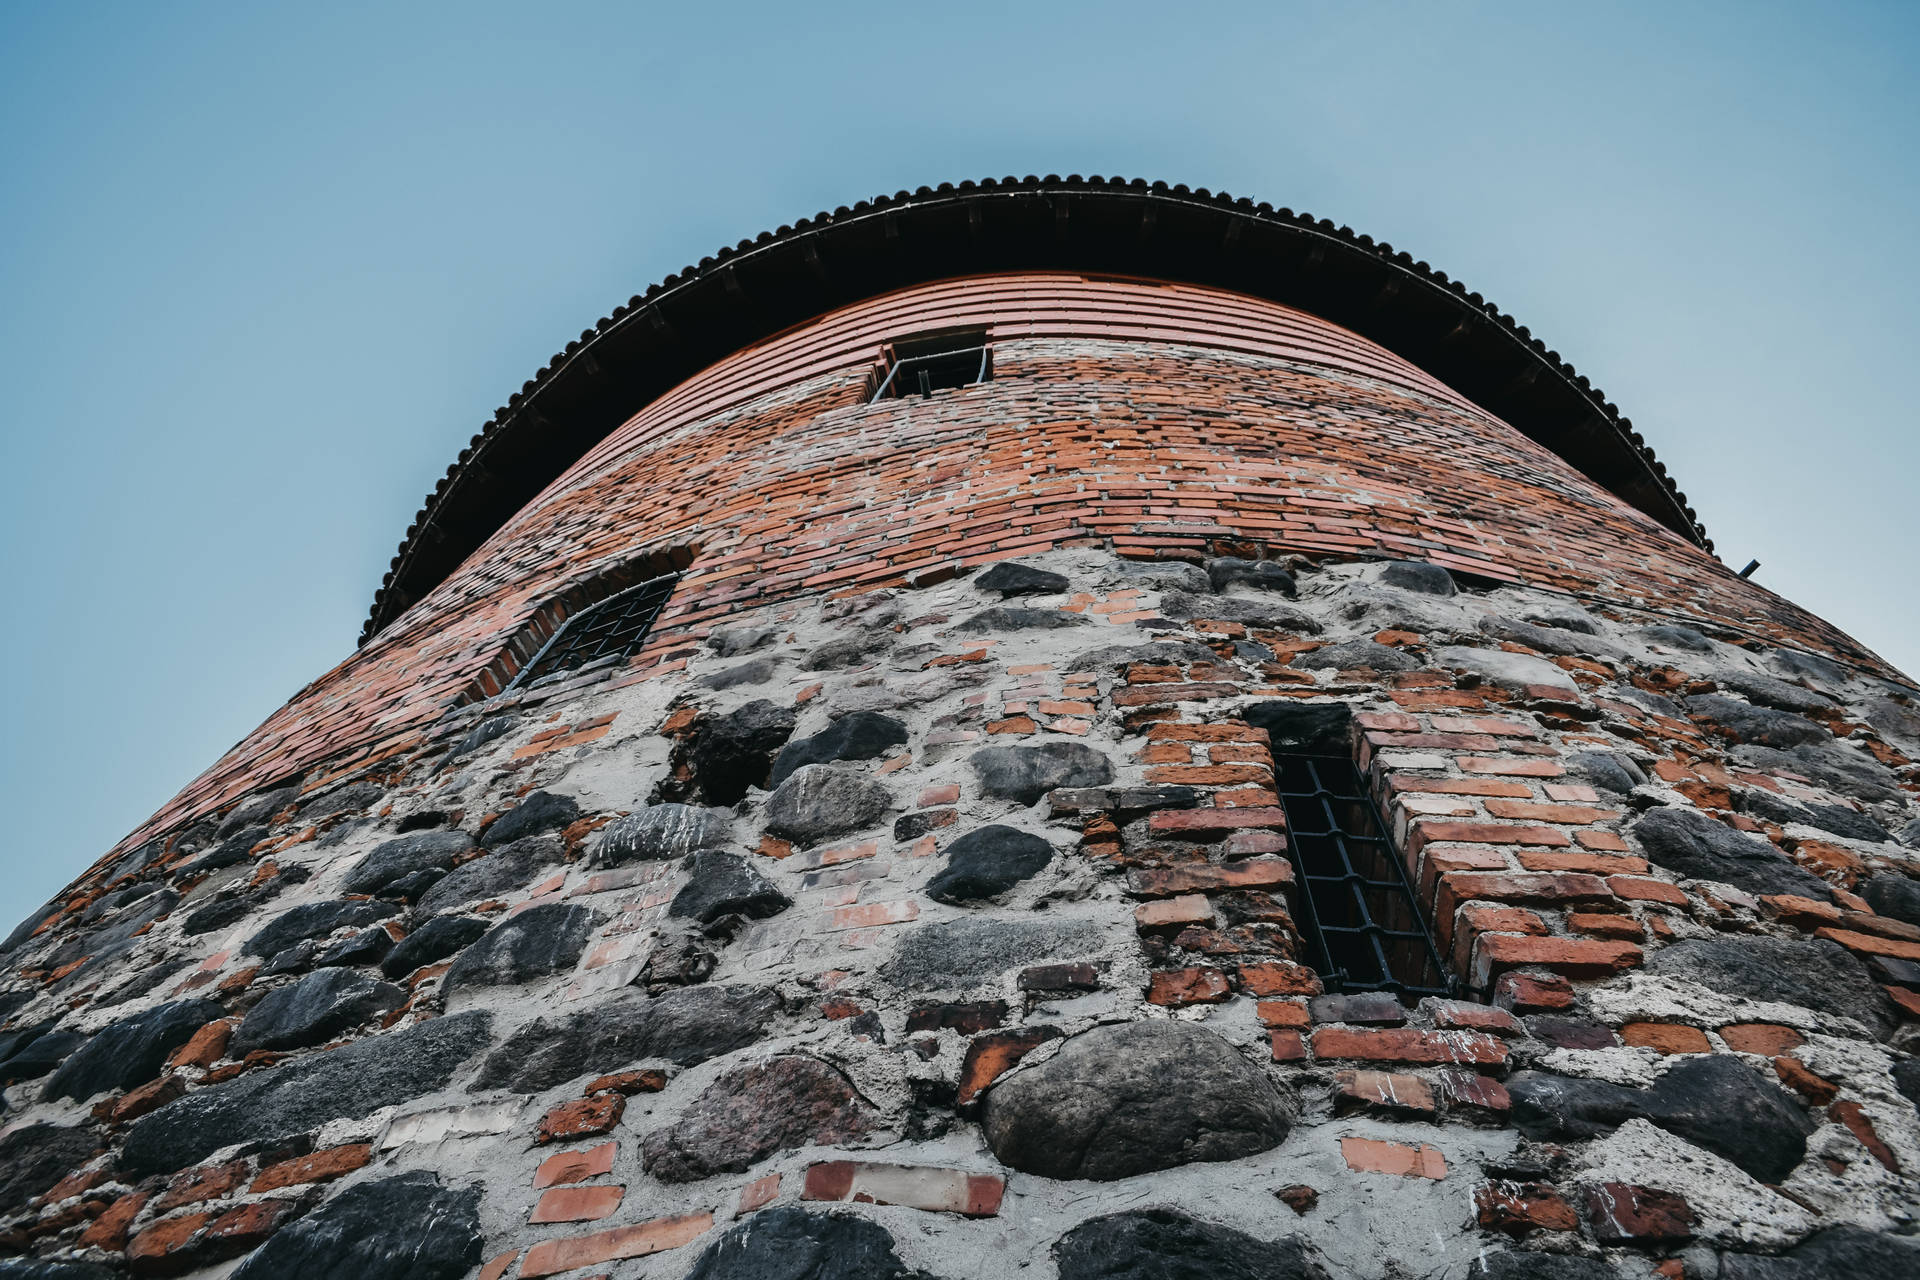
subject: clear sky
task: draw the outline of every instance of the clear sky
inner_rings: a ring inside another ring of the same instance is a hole
[[[306,682],[350,652],[375,588],[420,501],[474,430],[561,346],[644,286],[728,243],[874,193],[989,174],[1108,173],[1185,182],[1332,217],[1426,259],[1501,305],[1605,390],[1655,445],[1732,564],[1761,559],[1758,580],[1832,620],[1909,672],[1920,672],[1920,461],[1910,389],[1920,340],[1920,6],[1909,4],[993,4],[118,4],[0,3],[0,447],[0,933],[59,888]]]

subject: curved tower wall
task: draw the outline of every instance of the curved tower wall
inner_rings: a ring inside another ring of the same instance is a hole
[[[1916,1204],[1920,714],[1907,681],[1832,627],[1768,593],[1403,357],[1307,312],[1206,286],[1033,271],[961,277],[882,294],[755,343],[637,409],[345,663],[321,677],[6,942],[0,1075],[9,1081],[0,1248],[153,1274],[317,1274],[348,1235],[368,1276],[759,1275],[772,1257],[886,1258],[928,1275],[1148,1276],[1153,1256],[1186,1256],[1211,1275],[1739,1275],[1749,1253],[1898,1250]],[[1432,933],[1444,995],[1343,988],[1307,907],[1327,850],[1297,789],[1302,752],[1347,763],[1384,825],[1348,836],[1390,859],[1374,920]],[[528,653],[605,579],[682,572],[646,644],[629,660],[502,692]],[[986,332],[990,382],[868,404],[887,343],[939,331]]]

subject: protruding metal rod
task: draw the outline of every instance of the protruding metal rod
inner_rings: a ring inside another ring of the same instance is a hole
[[[1748,579],[1760,566],[1760,561],[1753,559],[1739,572],[1738,576],[1742,579]]]

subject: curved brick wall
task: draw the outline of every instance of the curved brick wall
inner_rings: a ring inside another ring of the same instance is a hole
[[[1415,368],[1317,318],[1217,291],[1052,274],[957,280],[872,299],[740,352],[640,411],[508,523],[435,592],[284,709],[0,947],[0,1280],[96,1280],[117,1275],[868,1280],[971,1276],[1143,1280],[1174,1274],[1305,1280],[1908,1277],[1920,1256],[1920,706],[1909,683],[1827,625],[1745,581]],[[1290,743],[1350,755],[1446,969],[1444,997],[1343,988],[1302,906],[1312,833],[1289,822]],[[633,562],[686,574],[635,660],[498,693],[568,590]],[[995,380],[928,400],[863,403],[882,342],[951,325],[991,328]]]
[[[741,604],[932,577],[1027,550],[1096,540],[1127,557],[1192,556],[1233,547],[1334,556],[1417,556],[1472,574],[1577,593],[1832,655],[1892,674],[1847,636],[1723,567],[1414,367],[1336,326],[1273,304],[1202,288],[1036,274],[956,281],[903,292],[844,310],[724,361],[653,404],[582,459],[443,584],[360,652],[304,690],[131,839],[138,840],[248,789],[332,760],[357,765],[430,722],[495,658],[505,636],[567,584],[644,550],[697,544],[703,549],[660,632],[682,642]],[[900,335],[958,326],[989,327],[995,344],[995,381],[932,401],[861,402],[883,343]]]

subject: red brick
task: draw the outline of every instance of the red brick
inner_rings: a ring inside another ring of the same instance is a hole
[[[1573,1231],[1579,1228],[1579,1219],[1573,1207],[1550,1184],[1503,1181],[1490,1181],[1475,1188],[1474,1199],[1478,1224],[1484,1229],[1519,1237],[1536,1230]]]
[[[1213,907],[1205,895],[1188,893],[1170,898],[1142,903],[1135,907],[1134,916],[1136,928],[1142,931],[1153,931],[1175,929],[1189,925],[1210,923],[1213,919]]]
[[[532,1187],[537,1190],[563,1184],[579,1183],[611,1172],[618,1143],[610,1141],[591,1148],[557,1153],[544,1160],[536,1171]]]
[[[1424,778],[1395,773],[1390,778],[1390,789],[1395,792],[1429,793],[1471,796],[1525,798],[1531,797],[1532,791],[1526,784],[1478,778],[1461,779],[1453,778]]]
[[[1006,1189],[1003,1176],[932,1167],[848,1161],[816,1162],[807,1169],[801,1198],[808,1201],[851,1202],[905,1206],[931,1212],[946,1212],[974,1218],[997,1216]]]
[[[773,1202],[779,1196],[782,1174],[772,1172],[748,1183],[741,1189],[734,1216],[738,1218]]]
[[[1310,1018],[1306,1004],[1300,1000],[1267,1000],[1256,1003],[1256,1016],[1263,1026],[1272,1029],[1301,1029],[1309,1026]]]
[[[1362,1109],[1432,1116],[1438,1110],[1434,1095],[1427,1083],[1418,1076],[1363,1070],[1343,1070],[1335,1073],[1333,1100],[1336,1114]]]
[[[1062,1033],[1053,1027],[1026,1027],[977,1037],[970,1044],[961,1065],[956,1092],[956,1105],[967,1105],[1022,1058],[1049,1040],[1059,1038]]]
[[[1495,1037],[1472,1031],[1427,1031],[1401,1028],[1387,1029],[1358,1029],[1339,1027],[1324,1027],[1314,1032],[1310,1040],[1316,1059],[1354,1059],[1432,1064],[1453,1064],[1498,1065],[1507,1062],[1508,1047]]]
[[[1475,946],[1474,985],[1482,985],[1508,968],[1539,966],[1571,977],[1593,977],[1610,975],[1637,966],[1642,960],[1642,948],[1631,943],[1608,940],[1537,938],[1505,934],[1488,934],[1481,937]]]
[[[584,1092],[591,1094],[610,1091],[629,1096],[640,1093],[659,1092],[666,1087],[667,1073],[660,1069],[640,1069],[599,1076],[588,1083]]]
[[[169,1218],[148,1226],[132,1237],[127,1246],[126,1253],[130,1268],[137,1275],[171,1275],[194,1269],[198,1264],[195,1253],[188,1248],[202,1228],[214,1218],[212,1213],[203,1211]]]
[[[1291,884],[1293,876],[1291,862],[1282,858],[1262,857],[1220,864],[1190,863],[1163,869],[1136,870],[1129,873],[1129,891],[1138,895],[1155,897],[1229,889],[1278,887]]]
[[[483,1265],[476,1280],[503,1280],[512,1264],[519,1256],[519,1250],[513,1249],[496,1255]]]
[[[1623,1042],[1629,1046],[1651,1048],[1662,1054],[1704,1053],[1711,1052],[1711,1046],[1705,1034],[1696,1028],[1678,1024],[1647,1022],[1631,1022],[1622,1026],[1619,1031]]]
[[[1571,843],[1569,836],[1559,828],[1421,819],[1416,825],[1417,841],[1422,844],[1439,841],[1464,844],[1565,846]]]
[[[1268,962],[1240,965],[1237,971],[1241,988],[1246,994],[1257,996],[1317,995],[1323,990],[1319,975],[1309,968],[1288,962]]]
[[[1495,988],[1495,999],[1501,1005],[1518,1013],[1552,1012],[1570,1008],[1574,998],[1571,986],[1565,978],[1557,976],[1541,977],[1520,973],[1505,973],[1499,979]]]
[[[535,1225],[568,1222],[597,1221],[610,1215],[618,1209],[624,1197],[624,1187],[608,1184],[588,1186],[560,1186],[544,1191],[533,1210],[528,1222]]]
[[[1667,1245],[1680,1243],[1692,1238],[1693,1212],[1684,1197],[1668,1191],[1617,1182],[1607,1182],[1585,1187],[1583,1193],[1595,1240],[1604,1247],[1627,1245]]]
[[[1828,1109],[1828,1118],[1837,1120],[1858,1138],[1874,1158],[1891,1172],[1898,1174],[1902,1172],[1901,1163],[1892,1151],[1880,1137],[1860,1104],[1852,1099],[1831,1103]]]
[[[1487,811],[1495,817],[1571,825],[1582,825],[1611,820],[1620,816],[1617,810],[1572,805],[1489,798],[1486,802]]]
[[[250,1186],[250,1192],[256,1194],[286,1186],[325,1182],[366,1166],[370,1162],[372,1151],[371,1144],[351,1144],[327,1149],[278,1163],[263,1169]]]
[[[1219,765],[1163,765],[1150,768],[1146,771],[1147,781],[1155,784],[1205,786],[1272,783],[1272,770],[1265,766],[1241,764],[1223,764]]]
[[[1566,919],[1566,927],[1573,932],[1601,937],[1637,941],[1644,940],[1645,930],[1638,920],[1628,915],[1600,912],[1576,912],[1569,913]]]
[[[81,1248],[98,1248],[117,1253],[125,1248],[130,1225],[149,1201],[149,1194],[140,1192],[131,1192],[120,1197],[101,1213],[79,1237],[77,1243]]]
[[[1655,879],[1620,875],[1614,875],[1607,878],[1607,885],[1619,898],[1632,901],[1647,901],[1679,906],[1685,906],[1688,900],[1685,892],[1675,885]]]
[[[1774,1071],[1783,1082],[1801,1094],[1815,1105],[1825,1105],[1838,1094],[1838,1085],[1814,1073],[1797,1059],[1790,1056],[1780,1056],[1773,1059]]]
[[[175,1176],[164,1193],[154,1202],[155,1215],[164,1215],[184,1206],[227,1197],[245,1182],[250,1169],[248,1160],[242,1159],[218,1165],[188,1170]]]
[[[1882,955],[1912,961],[1920,961],[1920,942],[1901,941],[1853,931],[1829,927],[1816,929],[1816,936],[1837,942],[1855,952],[1872,955]]]
[[[1435,1028],[1483,1031],[1502,1036],[1520,1036],[1525,1034],[1525,1029],[1511,1013],[1499,1007],[1465,1001],[1437,1000],[1430,1006]]]
[[[1232,831],[1244,828],[1285,828],[1284,811],[1277,807],[1257,807],[1223,808],[1203,807],[1191,809],[1170,809],[1156,810],[1149,816],[1148,823],[1150,831],[1165,834],[1183,834],[1196,839],[1216,838]]]
[[[1208,967],[1192,967],[1169,971],[1157,971],[1149,975],[1148,1001],[1153,1004],[1176,1007],[1202,1003],[1217,1003],[1230,997],[1231,991],[1225,972]]]
[[[617,1125],[624,1111],[625,1099],[620,1093],[608,1092],[560,1104],[551,1109],[541,1120],[536,1133],[535,1142],[540,1145],[576,1137],[592,1136],[608,1132]]]
[[[1305,1043],[1300,1033],[1295,1031],[1274,1031],[1270,1038],[1270,1052],[1272,1060],[1278,1062],[1288,1062],[1305,1060],[1306,1052]]]
[[[1748,1023],[1744,1024],[1732,1024],[1719,1028],[1719,1034],[1731,1050],[1771,1057],[1783,1054],[1805,1042],[1803,1036],[1795,1029],[1775,1024]]]
[[[1556,760],[1536,757],[1519,759],[1474,757],[1460,757],[1457,762],[1462,771],[1471,774],[1483,774],[1496,776],[1549,778],[1562,776],[1566,770]]]
[[[167,1064],[175,1068],[188,1067],[205,1068],[223,1058],[237,1019],[219,1019],[204,1025],[169,1057]]]
[[[1402,1176],[1417,1176],[1435,1180],[1445,1179],[1447,1168],[1443,1154],[1431,1144],[1412,1145],[1357,1137],[1343,1137],[1340,1141],[1342,1156],[1349,1168],[1359,1172],[1370,1172]]]
[[[519,1276],[532,1280],[607,1261],[646,1256],[688,1244],[713,1227],[713,1219],[710,1211],[657,1219],[641,1224],[618,1227],[584,1236],[542,1241],[528,1249]]]
[[[1629,847],[1623,838],[1615,832],[1604,830],[1589,830],[1578,831],[1574,833],[1575,841],[1580,846],[1593,851],[1628,853]]]
[[[1606,876],[1616,874],[1645,872],[1648,868],[1644,860],[1634,857],[1611,856],[1593,853],[1522,851],[1516,857],[1528,871],[1549,872],[1573,872]]]

